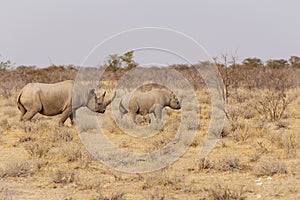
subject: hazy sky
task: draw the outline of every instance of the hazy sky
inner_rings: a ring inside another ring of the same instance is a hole
[[[51,62],[55,64],[71,64],[80,65],[93,47],[114,34],[133,28],[146,27],[160,27],[173,29],[184,33],[192,37],[206,49],[210,56],[217,56],[223,53],[237,54],[240,61],[248,57],[258,57],[264,60],[282,58],[287,59],[292,55],[300,56],[300,0],[294,0],[204,0],[118,0],[84,0],[0,0],[1,9],[0,14],[0,48],[1,60],[10,60],[17,65],[28,65],[47,66]],[[196,54],[193,50],[184,49],[187,53]],[[166,63],[177,62],[170,60]]]

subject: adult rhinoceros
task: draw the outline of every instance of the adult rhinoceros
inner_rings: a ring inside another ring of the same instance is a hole
[[[126,94],[121,100],[119,104],[119,110],[121,114],[121,119],[127,113],[129,113],[133,121],[136,122],[136,118],[137,114],[144,116],[148,114],[153,113],[157,121],[160,121],[162,118],[162,110],[167,106],[173,109],[179,109],[182,107],[180,102],[173,92],[167,89],[156,88],[149,91],[134,91],[136,92]]]
[[[99,99],[97,96],[94,89],[87,90],[84,86],[80,85],[81,84],[76,85],[76,89],[74,89],[74,81],[70,80],[52,84],[38,83],[29,83],[23,88],[18,96],[17,101],[18,108],[21,112],[20,120],[23,121],[31,120],[35,114],[39,113],[48,116],[52,116],[62,114],[61,118],[59,121],[59,125],[63,125],[67,118],[70,118],[72,124],[75,117],[75,113],[78,108],[86,106],[88,108],[92,111],[100,113],[104,113],[106,108],[112,101],[114,97],[110,100],[104,102],[104,98],[106,93],[105,91]]]

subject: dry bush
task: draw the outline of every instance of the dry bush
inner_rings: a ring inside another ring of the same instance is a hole
[[[295,98],[293,97],[287,96],[287,94],[283,91],[271,89],[267,89],[269,90],[263,90],[257,98],[254,107],[260,114],[271,121],[277,121],[283,118],[284,115],[287,110],[288,106]]]
[[[288,157],[294,157],[296,156],[298,151],[299,151],[299,141],[297,138],[296,134],[292,133],[283,133],[281,134],[276,134],[275,139],[274,137],[275,142],[279,148],[283,148],[286,153]]]
[[[241,103],[243,104],[235,104],[228,106],[226,107],[228,107],[225,113],[226,115],[227,121],[222,132],[222,137],[224,137],[231,133],[233,133],[239,129],[243,129],[244,123],[241,122],[242,117],[245,111],[246,111],[246,107],[249,106],[245,103]]]
[[[208,170],[215,169],[213,170],[224,171],[228,171],[241,170],[243,167],[240,160],[238,156],[233,154],[229,154],[231,155],[225,155],[216,159],[211,159],[205,158],[207,159],[201,159],[198,165],[198,167],[199,171]]]
[[[52,147],[52,144],[49,143],[44,140],[39,140],[41,141],[30,141],[23,144],[24,148],[28,151],[30,155],[36,157],[41,158],[46,156],[49,151]]]
[[[49,141],[53,143],[60,142],[68,142],[73,141],[74,137],[76,137],[75,134],[74,130],[70,129],[71,128],[59,127],[54,127],[54,129],[47,130],[47,135],[49,139]]]
[[[244,143],[245,142],[251,137],[251,132],[252,128],[248,126],[245,125],[245,126],[240,125],[240,128],[239,128],[232,133],[233,138],[235,141]]]
[[[156,186],[160,186],[172,188],[175,190],[179,190],[183,188],[184,186],[183,180],[181,176],[177,174],[163,173],[162,174],[158,174],[149,176],[146,177],[143,184],[142,189],[145,190],[152,188]]]
[[[240,170],[242,166],[241,165],[239,157],[233,154],[229,155],[226,155],[218,160],[217,164],[216,165],[216,169],[220,170],[221,171],[227,171]]]
[[[118,191],[112,192],[112,194],[108,196],[103,194],[104,193],[100,190],[98,190],[99,197],[96,199],[101,200],[121,200],[125,199],[123,198],[125,194],[124,192]]]
[[[270,157],[266,158],[261,158],[256,165],[253,170],[254,174],[258,176],[272,176],[275,174],[286,174],[287,172],[287,168],[284,162],[283,161],[273,157]]]
[[[58,170],[51,176],[53,177],[52,180],[54,183],[58,184],[67,185],[65,184],[73,183],[74,181],[74,172],[72,171],[68,171]]]
[[[26,161],[14,161],[7,164],[4,168],[0,170],[0,177],[4,178],[7,177],[24,177],[29,176],[34,174],[36,170],[40,169],[41,167],[40,163],[33,160],[30,160]]]
[[[69,142],[61,146],[63,147],[60,150],[60,152],[63,156],[67,158],[67,160],[71,162],[76,161],[89,161],[91,158],[89,154],[85,148],[80,144],[73,142]]]
[[[77,177],[76,175],[74,182],[79,189],[82,190],[89,190],[98,189],[102,186],[104,182],[102,178],[101,180],[101,177],[97,177],[95,176],[91,177],[86,175],[78,175],[77,173]]]
[[[204,159],[200,159],[199,163],[198,164],[198,170],[200,171],[214,169],[215,167],[215,161],[211,161],[211,160],[206,158]]]
[[[239,189],[231,189],[227,186],[225,186],[218,184],[216,184],[212,187],[203,189],[203,191],[207,193],[207,197],[208,199],[221,200],[241,200],[246,199],[244,187],[242,187]]]

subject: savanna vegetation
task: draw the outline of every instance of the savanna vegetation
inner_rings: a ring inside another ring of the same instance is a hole
[[[29,82],[37,82],[52,83],[75,78],[79,67],[71,65],[63,66],[52,65],[46,68],[38,68],[34,66],[12,66],[11,61],[1,61],[0,69],[0,199],[141,199],[300,199],[300,91],[300,57],[292,56],[287,60],[269,60],[264,62],[258,58],[246,58],[240,64],[234,56],[222,55],[213,59],[221,74],[226,98],[226,120],[220,140],[204,160],[199,158],[199,152],[210,121],[211,105],[209,93],[203,80],[196,70],[198,63],[193,66],[185,65],[172,65],[168,67],[178,71],[193,87],[196,92],[200,108],[200,126],[190,126],[198,134],[184,155],[172,164],[160,170],[147,173],[124,173],[110,168],[99,161],[93,159],[82,144],[75,127],[68,122],[64,127],[57,127],[58,117],[35,116],[32,122],[19,122],[19,112],[16,106],[16,97],[21,88]],[[124,134],[111,117],[112,110],[108,109],[104,115],[97,116],[105,127],[105,134],[118,146],[128,150],[149,152],[160,148],[167,144],[176,134],[181,113],[167,108],[166,112],[168,119],[164,128],[151,138],[134,138]],[[139,66],[133,60],[130,52],[121,56],[111,55],[104,64],[107,68],[98,85],[100,90],[112,91],[118,80],[128,71]],[[155,65],[151,69],[156,70]]]

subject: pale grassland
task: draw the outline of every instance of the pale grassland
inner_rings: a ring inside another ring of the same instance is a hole
[[[99,161],[93,160],[82,144],[75,128],[67,121],[65,127],[57,127],[59,117],[46,117],[39,115],[35,116],[33,122],[19,123],[19,113],[14,102],[16,94],[8,99],[0,98],[0,199],[166,199],[296,199],[300,197],[300,112],[300,100],[298,89],[289,90],[291,95],[295,96],[281,119],[273,122],[266,116],[255,109],[253,98],[258,95],[260,91],[249,93],[240,90],[238,97],[229,99],[227,109],[228,115],[223,132],[223,137],[204,161],[199,159],[199,152],[210,121],[210,100],[208,90],[197,91],[200,108],[200,126],[196,127],[197,135],[185,154],[172,164],[160,170],[148,173],[137,173],[133,174],[117,171],[108,167]],[[103,126],[104,132],[110,140],[118,146],[131,151],[148,152],[159,149],[170,142],[175,135],[180,117],[180,112],[167,109],[165,113],[167,120],[164,128],[152,137],[146,138],[131,137],[123,132],[112,118],[112,106],[104,115],[98,114],[97,118]],[[186,105],[188,109],[193,109],[195,105]],[[82,127],[87,129],[91,127]]]

